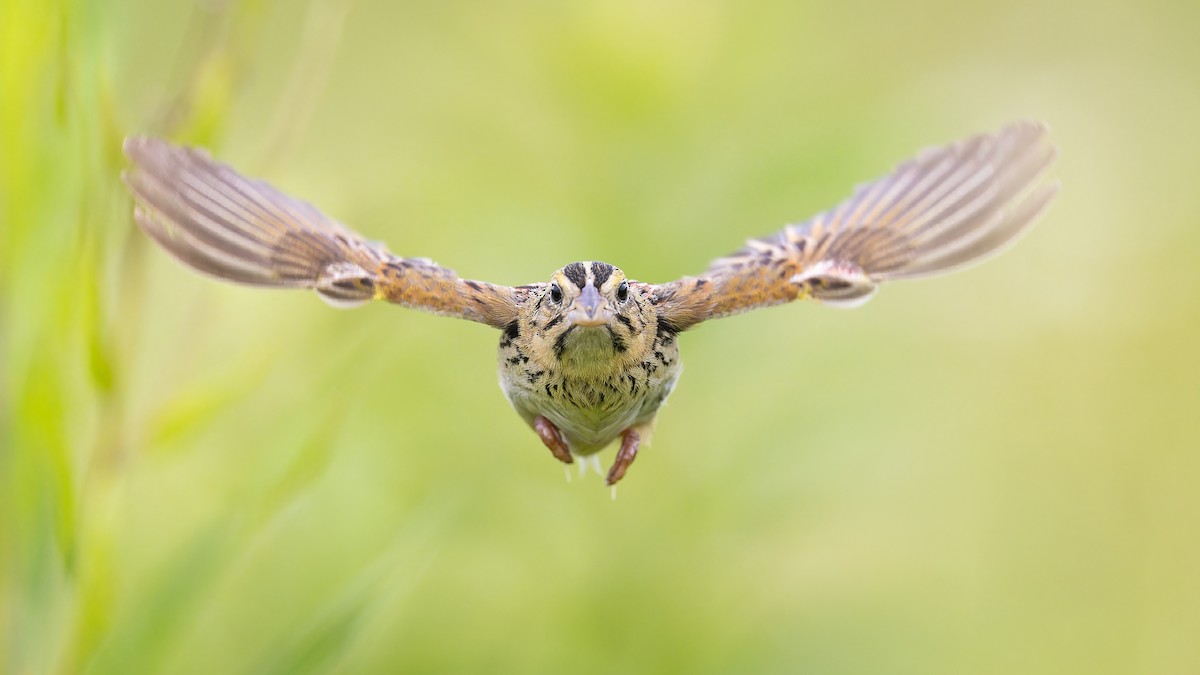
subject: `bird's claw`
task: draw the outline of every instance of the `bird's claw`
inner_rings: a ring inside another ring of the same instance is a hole
[[[632,428],[624,431],[622,435],[622,442],[615,460],[606,477],[606,485],[613,486],[622,479],[628,468],[636,458],[640,441],[640,434]]]
[[[574,460],[557,427],[544,416],[539,416],[535,419],[533,427],[542,441],[550,450],[555,457],[565,464],[571,464]]]

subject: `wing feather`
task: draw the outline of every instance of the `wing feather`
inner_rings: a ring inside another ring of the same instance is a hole
[[[522,289],[460,279],[454,272],[422,258],[398,258],[381,245],[370,243],[305,202],[291,198],[262,181],[244,177],[228,166],[215,162],[202,150],[178,147],[159,139],[131,136],[123,147],[134,166],[123,176],[135,199],[135,219],[141,229],[172,256],[194,270],[225,281],[264,287],[312,289],[335,306],[353,306],[376,298],[425,311],[463,318],[502,328],[515,320]]]
[[[1057,194],[1058,184],[1038,185],[1057,154],[1044,125],[1023,120],[992,134],[978,135],[944,147],[926,149],[887,176],[858,187],[852,196],[836,207],[768,237],[754,240],[732,255],[716,260],[703,275],[653,287],[660,313],[680,330],[708,319],[809,297],[828,304],[854,306],[871,298],[882,282],[942,274],[974,264],[1004,251],[1029,228]]]

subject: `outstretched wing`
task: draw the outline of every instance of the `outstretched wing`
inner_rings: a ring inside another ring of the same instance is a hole
[[[136,199],[135,218],[140,227],[164,249],[190,268],[229,282],[268,287],[314,289],[322,298],[337,306],[352,306],[377,298],[416,309],[463,318],[501,328],[515,320],[522,289],[460,279],[453,272],[426,259],[399,258],[379,244],[372,243],[322,214],[310,204],[287,196],[264,182],[248,178],[213,160],[202,150],[178,147],[156,138],[132,137],[125,141],[124,151],[134,165],[123,177]]]
[[[859,187],[853,196],[835,208],[763,239],[751,240],[742,250],[714,262],[704,274],[653,287],[661,316],[681,330],[704,320],[808,297],[833,305],[854,306],[871,298],[881,282],[934,275],[966,267],[1003,251],[1028,229],[1057,193],[1058,184],[1036,185],[1057,154],[1044,125],[1020,121],[992,134],[979,135],[944,147],[925,150],[886,177]]]

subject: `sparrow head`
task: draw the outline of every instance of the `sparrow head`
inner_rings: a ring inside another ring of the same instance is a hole
[[[570,263],[554,273],[549,283],[542,287],[537,312],[542,321],[534,323],[557,359],[563,358],[564,352],[576,351],[582,359],[586,353],[624,353],[631,347],[641,342],[640,338],[648,324],[647,312],[652,309],[641,284],[629,281],[620,269],[604,262],[589,261]]]
[[[574,262],[556,271],[545,291],[545,301],[553,308],[562,313],[568,325],[583,328],[599,328],[613,323],[617,317],[628,313],[630,307],[631,286],[621,270],[607,263],[596,262]]]

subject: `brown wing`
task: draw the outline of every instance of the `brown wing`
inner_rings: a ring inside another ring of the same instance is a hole
[[[1044,125],[1020,121],[993,134],[979,135],[942,148],[928,149],[896,168],[893,174],[859,187],[852,197],[833,209],[765,238],[750,241],[742,250],[714,262],[705,274],[653,287],[662,316],[681,330],[704,320],[808,297],[827,303],[853,307],[871,298],[881,282],[940,274],[975,264],[1009,247],[1035,220],[1057,193],[1057,184],[1034,187],[1057,154]]]
[[[314,289],[323,298],[336,306],[353,306],[376,298],[413,308],[467,319],[502,328],[514,320],[522,289],[460,279],[450,270],[423,259],[399,258],[327,217],[307,203],[285,195],[264,182],[243,177],[229,167],[215,162],[201,150],[177,147],[159,139],[138,137],[127,139],[123,149],[134,165],[123,177],[136,198],[135,219],[143,230],[175,258],[197,271],[226,281],[257,286]]]

